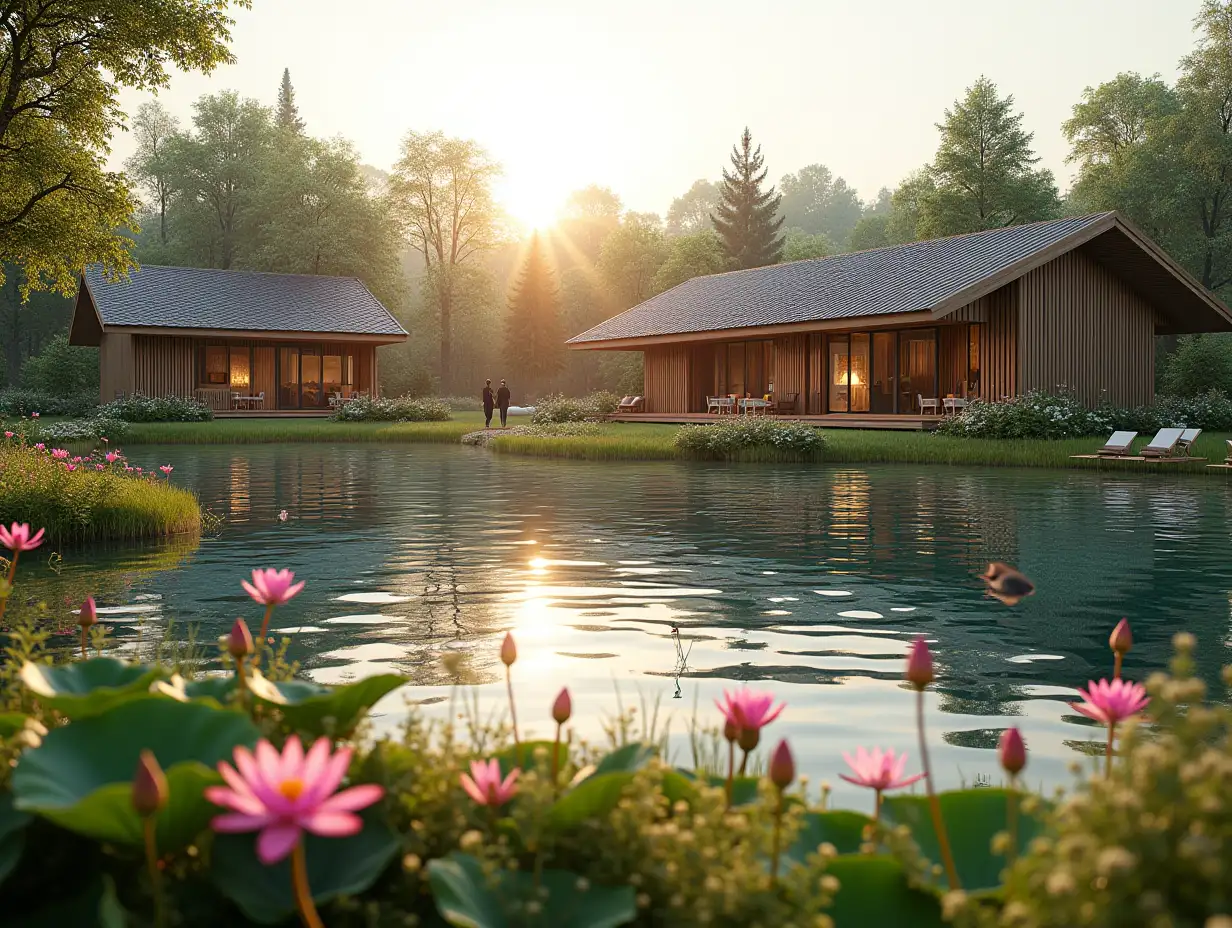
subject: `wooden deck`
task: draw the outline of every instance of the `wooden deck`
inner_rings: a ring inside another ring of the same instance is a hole
[[[767,417],[769,418],[801,422],[820,428],[841,428],[879,430],[901,430],[924,431],[935,429],[941,420],[939,416],[872,414],[788,415]],[[690,423],[707,424],[739,417],[701,413],[628,413],[609,416],[613,422],[685,424]]]
[[[264,409],[254,410],[234,409],[215,410],[214,414],[215,418],[222,419],[226,418],[243,419],[274,418],[280,419],[293,418],[328,418],[332,413],[332,409],[306,409],[286,410]]]

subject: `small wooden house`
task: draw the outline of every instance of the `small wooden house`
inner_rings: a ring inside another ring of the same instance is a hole
[[[107,281],[98,267],[88,267],[81,276],[69,343],[99,347],[101,402],[129,395],[196,397],[221,413],[253,414],[321,412],[357,394],[379,394],[376,346],[404,341],[408,333],[360,281],[353,278],[157,266],[145,266],[125,280]]]
[[[1232,312],[1126,219],[1111,212],[1061,219],[855,253],[694,278],[570,339],[571,349],[644,352],[645,417],[674,422],[700,418],[714,410],[741,409],[740,398],[772,396],[769,407],[840,424],[920,425],[975,398],[996,402],[1033,390],[1071,389],[1087,404],[1141,405],[1153,401],[1156,335],[1232,331]]]

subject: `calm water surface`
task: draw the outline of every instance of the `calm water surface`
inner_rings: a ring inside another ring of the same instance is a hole
[[[1186,628],[1200,637],[1202,673],[1211,680],[1230,655],[1229,486],[1224,480],[900,466],[752,466],[577,463],[515,459],[457,446],[292,446],[141,448],[132,457],[175,464],[174,479],[191,487],[227,522],[220,536],[186,546],[67,553],[60,577],[31,580],[73,599],[97,589],[116,636],[141,649],[167,624],[199,626],[202,641],[223,633],[237,614],[260,619],[238,582],[252,566],[289,567],[309,582],[306,591],[274,617],[310,677],[328,684],[395,669],[413,682],[380,705],[380,726],[395,727],[409,697],[430,713],[446,713],[449,680],[441,654],[461,652],[464,679],[476,684],[487,709],[504,706],[497,647],[505,630],[513,628],[520,648],[516,674],[523,725],[547,736],[548,707],[560,685],[571,687],[580,735],[598,738],[616,708],[615,686],[627,706],[660,698],[680,761],[687,761],[686,727],[696,704],[707,722],[721,689],[747,683],[771,690],[789,704],[773,735],[790,735],[802,769],[834,784],[841,804],[866,802],[837,778],[841,751],[865,743],[908,749],[916,766],[911,694],[900,685],[904,654],[917,632],[934,640],[942,684],[928,701],[935,764],[949,785],[998,776],[993,746],[1004,726],[1022,726],[1033,754],[1028,773],[1035,783],[1067,783],[1067,768],[1100,734],[1068,707],[1074,687],[1110,671],[1107,635],[1119,617],[1130,616],[1137,643],[1126,667],[1138,679],[1166,660],[1171,633]],[[1015,563],[1037,582],[1038,593],[1013,610],[984,597],[976,574],[992,559]]]

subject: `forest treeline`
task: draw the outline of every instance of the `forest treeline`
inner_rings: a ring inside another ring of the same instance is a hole
[[[564,339],[694,276],[1108,209],[1122,210],[1212,290],[1227,297],[1232,281],[1232,0],[1206,0],[1195,22],[1195,46],[1181,61],[1176,82],[1127,71],[1083,92],[1063,125],[1077,177],[1066,194],[1040,162],[1013,95],[980,76],[939,115],[936,154],[897,183],[865,198],[829,167],[818,162],[775,177],[751,132],[736,127],[727,166],[681,191],[662,216],[627,210],[616,191],[597,185],[574,192],[554,227],[525,237],[501,213],[491,191],[501,169],[479,142],[433,132],[408,131],[396,162],[383,170],[364,164],[351,143],[317,137],[299,115],[290,74],[285,72],[270,105],[227,91],[199,98],[191,114],[172,114],[156,99],[143,105],[130,121],[137,148],[121,176],[101,174],[96,186],[109,194],[108,208],[62,207],[47,223],[110,224],[105,242],[95,227],[60,240],[27,233],[48,205],[92,194],[65,189],[46,192],[27,177],[28,199],[0,194],[0,247],[7,278],[0,290],[0,329],[8,382],[17,383],[24,359],[39,351],[64,324],[67,311],[50,297],[22,306],[24,290],[66,289],[75,257],[121,268],[132,262],[359,276],[396,314],[413,336],[406,344],[382,349],[381,371],[387,392],[473,392],[485,377],[509,377],[524,397],[552,390],[637,389],[641,374],[637,354],[567,352]],[[20,173],[0,148],[0,179]],[[226,54],[209,45],[201,56]]]

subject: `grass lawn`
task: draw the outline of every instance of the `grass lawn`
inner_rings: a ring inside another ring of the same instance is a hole
[[[1056,440],[1000,440],[952,438],[925,432],[827,429],[823,461],[841,463],[908,463],[986,466],[1016,466],[1162,472],[1187,471],[1222,477],[1232,472],[1208,469],[1203,464],[1222,462],[1231,434],[1205,433],[1199,440],[1194,455],[1208,460],[1192,464],[1152,464],[1140,462],[1073,460],[1070,455],[1094,452],[1103,438]],[[288,442],[457,442],[463,434],[482,428],[483,418],[480,412],[460,412],[449,422],[405,423],[339,423],[324,419],[224,419],[201,423],[134,423],[125,444],[231,444]],[[495,453],[584,460],[672,460],[682,457],[672,443],[679,425],[617,423],[603,426],[599,436],[541,438],[511,435],[494,439],[489,446]],[[745,461],[774,461],[774,453],[750,452]],[[528,420],[519,417],[510,424],[526,424]],[[1145,444],[1148,438],[1140,438],[1136,448]]]

